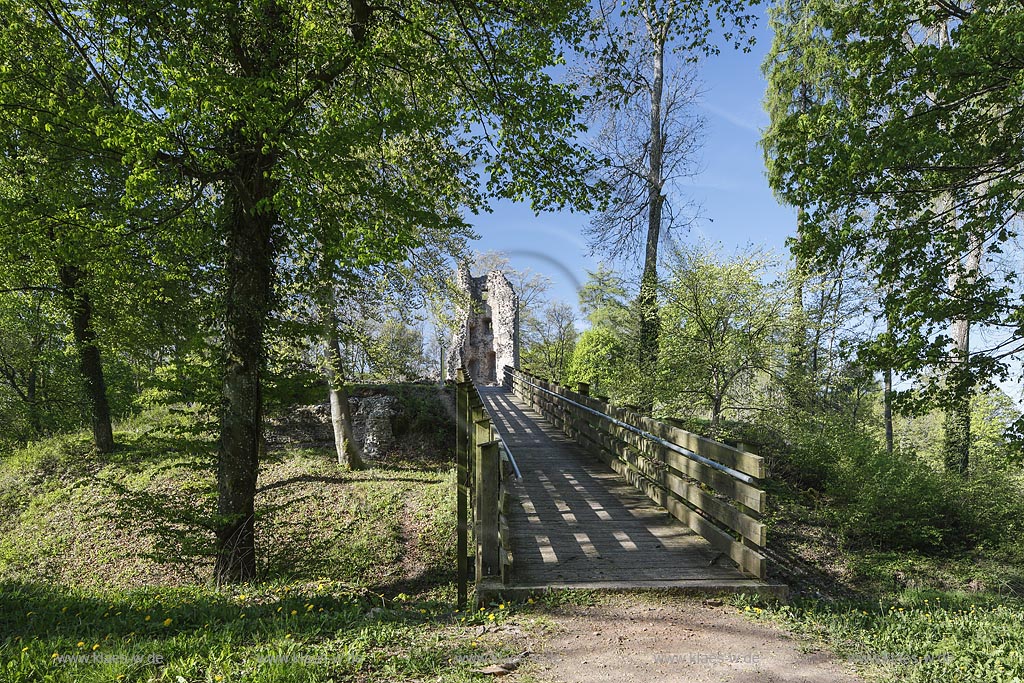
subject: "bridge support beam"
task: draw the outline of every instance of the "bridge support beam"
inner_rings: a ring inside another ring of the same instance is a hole
[[[486,577],[501,575],[501,568],[498,532],[499,524],[499,508],[498,504],[501,460],[498,441],[488,441],[477,445],[475,469],[476,517],[477,522],[476,535],[477,544],[476,553],[476,578],[478,583]]]
[[[457,465],[456,470],[457,544],[457,607],[461,610],[466,608],[468,597],[468,575],[469,571],[468,552],[469,511],[468,502],[471,482],[469,478],[469,444],[470,432],[468,428],[469,420],[469,394],[464,371],[460,367],[456,379],[456,455]]]

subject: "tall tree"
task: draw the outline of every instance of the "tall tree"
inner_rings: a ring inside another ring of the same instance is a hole
[[[24,1],[4,3],[5,15],[13,26],[43,21],[88,73],[106,107],[93,127],[130,172],[123,203],[134,207],[169,190],[161,171],[204,184],[217,210],[216,239],[224,245],[222,328],[223,356],[222,408],[218,461],[218,581],[247,581],[256,575],[254,504],[262,426],[262,374],[265,358],[264,336],[280,270],[316,214],[343,207],[344,216],[318,217],[324,225],[357,224],[350,203],[323,203],[325,188],[316,180],[327,179],[326,196],[356,196],[375,188],[403,216],[419,222],[432,211],[403,175],[382,173],[366,154],[400,138],[409,153],[429,162],[442,189],[446,178],[457,177],[476,190],[467,200],[477,210],[487,195],[531,199],[536,207],[582,201],[586,189],[574,166],[575,96],[543,72],[559,60],[563,42],[576,39],[581,2],[548,7],[524,2],[479,5],[456,0],[427,8],[405,3],[198,0],[169,10],[164,3],[136,3],[129,9],[108,0],[69,0],[59,3]],[[416,242],[401,220],[329,237],[356,258],[367,263],[398,260]]]
[[[710,38],[714,22],[727,26],[726,40],[734,40],[731,30],[738,31],[737,46],[752,19],[742,1],[698,3],[687,0],[638,0],[622,3],[603,0],[597,4],[592,69],[583,78],[591,92],[590,115],[599,132],[592,146],[603,163],[595,174],[610,194],[607,203],[594,217],[588,231],[592,247],[614,258],[640,256],[641,269],[638,302],[640,325],[637,360],[649,370],[642,375],[653,378],[657,361],[660,320],[658,308],[658,259],[660,243],[668,236],[685,209],[668,201],[672,184],[695,171],[696,151],[700,148],[703,123],[694,108],[699,92],[692,60],[698,53],[716,50]]]
[[[562,302],[549,302],[540,313],[523,328],[522,339],[523,348],[522,355],[524,365],[540,375],[558,382],[565,382],[577,337],[575,325],[575,313],[572,307]]]
[[[907,406],[942,405],[952,414],[946,460],[952,470],[966,472],[968,440],[954,436],[967,434],[969,397],[979,385],[1006,374],[1024,346],[1016,273],[995,271],[989,266],[1013,237],[1012,221],[1024,207],[1022,187],[1024,144],[1017,133],[1024,121],[1024,107],[1013,86],[1023,70],[1016,32],[1024,23],[1024,11],[1017,4],[994,0],[965,3],[865,0],[848,3],[808,0],[802,19],[814,28],[800,34],[807,51],[827,56],[832,67],[807,74],[825,97],[815,101],[808,112],[778,108],[764,140],[771,184],[782,197],[809,210],[799,243],[801,252],[818,263],[828,263],[849,247],[864,255],[882,290],[893,289],[886,301],[887,317],[894,323],[886,336],[897,371],[919,377],[921,391],[899,396]],[[767,66],[771,84],[793,82],[798,64],[781,49]],[[989,330],[987,345],[970,347],[969,328]]]
[[[0,29],[2,85],[0,92],[0,205],[5,220],[0,225],[0,290],[55,293],[67,318],[96,449],[105,453],[115,447],[102,350],[141,339],[151,342],[161,314],[166,312],[169,278],[160,273],[174,270],[175,259],[163,241],[146,232],[155,225],[173,223],[170,233],[181,227],[182,207],[190,203],[170,193],[160,201],[144,202],[129,213],[122,203],[129,161],[99,135],[115,108],[101,85],[82,58],[81,47],[64,39],[64,24],[51,21],[55,11],[50,4],[34,9],[23,3],[4,3],[3,10],[12,20]],[[154,174],[148,182],[160,182]]]
[[[724,411],[744,408],[738,390],[760,373],[765,377],[774,370],[772,349],[777,337],[785,303],[785,290],[776,283],[762,282],[772,264],[768,257],[757,252],[741,253],[732,258],[724,259],[706,246],[676,251],[665,287],[666,329],[672,331],[663,338],[662,372],[666,375],[667,393],[685,405],[693,405],[695,397],[707,407],[711,430],[717,430]]]
[[[764,104],[770,120],[764,139],[770,140],[791,116],[806,115],[814,105],[827,99],[829,95],[824,77],[833,66],[827,53],[813,39],[818,27],[808,13],[813,11],[809,0],[782,0],[773,4],[769,10],[769,24],[773,33],[773,41],[763,69],[769,81]],[[802,250],[798,247],[793,249],[794,265],[792,270],[791,303],[788,319],[788,346],[783,385],[791,405],[800,410],[814,405],[814,398],[805,391],[813,383],[808,376],[811,360],[807,312],[805,308],[805,282],[813,276]],[[811,201],[806,195],[790,200],[797,208],[796,245],[800,242]],[[772,69],[771,65],[781,61],[788,65],[786,69]]]

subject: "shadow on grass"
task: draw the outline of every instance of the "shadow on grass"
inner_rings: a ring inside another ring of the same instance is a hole
[[[371,608],[374,595],[355,591],[343,595],[289,592],[280,595],[270,591],[259,597],[260,604],[248,603],[205,587],[139,589],[128,591],[82,591],[54,584],[0,581],[0,612],[6,617],[0,623],[0,642],[66,638],[77,641],[100,642],[132,637],[140,641],[164,641],[187,632],[216,631],[226,628],[243,637],[275,631],[314,635],[321,632],[325,624],[349,624]],[[315,604],[315,610],[307,609],[309,604]]]
[[[336,477],[317,475],[300,475],[268,484],[257,489],[257,494],[263,493],[300,484],[316,483],[330,485],[346,485],[370,481],[405,482],[428,485],[443,483],[441,479],[423,479],[411,477],[385,477],[375,478],[361,477],[359,471],[350,476]]]

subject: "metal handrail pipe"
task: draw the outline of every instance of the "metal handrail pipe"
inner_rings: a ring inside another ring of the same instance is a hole
[[[611,422],[662,446],[681,454],[690,459],[720,471],[738,480],[748,484],[756,484],[755,478],[709,459],[694,452],[613,417],[607,414],[579,403],[527,380],[519,376],[520,381],[581,409]],[[506,369],[506,373],[512,373],[511,369]]]

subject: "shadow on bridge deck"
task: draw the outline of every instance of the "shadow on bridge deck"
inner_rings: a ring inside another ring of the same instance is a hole
[[[779,594],[781,589],[747,577],[722,553],[627,482],[623,478],[501,387],[480,387],[480,394],[495,426],[519,466],[523,479],[510,488],[515,497],[509,517],[514,565],[512,585],[488,585],[477,588],[505,595],[554,588],[614,589],[656,588],[708,593],[741,592]]]

